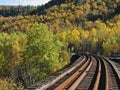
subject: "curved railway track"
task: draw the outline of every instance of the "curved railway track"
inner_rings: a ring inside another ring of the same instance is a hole
[[[93,55],[83,55],[73,64],[68,68],[64,70],[61,72],[59,72],[53,76],[52,76],[53,78],[51,79],[49,78],[45,80],[40,83],[38,83],[35,85],[28,88],[26,89],[29,90],[120,90],[120,79],[118,74],[112,63],[108,61],[106,58]]]

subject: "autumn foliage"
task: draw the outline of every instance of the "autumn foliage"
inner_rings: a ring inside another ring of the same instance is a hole
[[[10,7],[4,6],[0,6],[0,20],[0,86],[4,90],[17,90],[15,86],[19,86],[19,82],[21,87],[26,87],[32,85],[37,82],[40,81],[49,76],[66,67],[70,62],[71,52],[75,52],[78,50],[82,52],[88,52],[96,54],[100,54],[106,56],[110,56],[111,52],[117,52],[120,48],[120,0],[51,0],[50,2],[42,6],[35,7],[9,6]],[[19,12],[11,16],[13,11]],[[89,47],[88,49],[87,44]],[[17,89],[20,90],[22,89]]]

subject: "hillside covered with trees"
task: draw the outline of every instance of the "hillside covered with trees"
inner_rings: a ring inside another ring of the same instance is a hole
[[[45,78],[66,67],[70,62],[70,53],[79,50],[83,52],[89,52],[106,56],[110,56],[111,52],[117,52],[120,48],[120,0],[52,0],[44,5],[34,7],[32,6],[0,6],[0,86],[0,90],[22,90],[24,88],[44,79]],[[89,45],[90,50],[82,50],[82,46],[84,47],[85,45]]]

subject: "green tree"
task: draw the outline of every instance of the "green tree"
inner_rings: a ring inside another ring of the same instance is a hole
[[[24,50],[26,42],[26,38],[24,34],[17,32],[19,33],[16,33],[14,32],[9,34],[5,33],[0,33],[0,76],[9,76],[9,74],[12,78],[12,74],[11,76],[10,74],[14,68],[18,66],[22,63],[22,59],[21,56]]]
[[[59,39],[60,38],[55,37],[52,32],[50,32],[46,26],[42,24],[39,24],[35,23],[31,30],[27,34],[27,40],[28,38],[26,50],[24,54],[24,59],[25,57],[24,61],[23,70],[23,74],[25,74],[24,80],[26,77],[27,79],[25,81],[27,85],[31,84],[39,80],[43,79],[51,74],[55,72],[59,69],[60,69],[59,56],[60,51],[61,53],[61,48],[62,44]]]

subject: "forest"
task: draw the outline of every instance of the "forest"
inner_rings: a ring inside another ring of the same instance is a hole
[[[0,6],[0,86],[0,90],[23,90],[27,87],[46,78],[47,77],[67,67],[70,63],[71,52],[75,52],[78,50],[82,50],[82,46],[86,45],[90,45],[91,50],[86,52],[107,56],[111,56],[111,52],[117,52],[120,48],[120,0],[52,0],[45,4],[46,5],[36,6]]]

